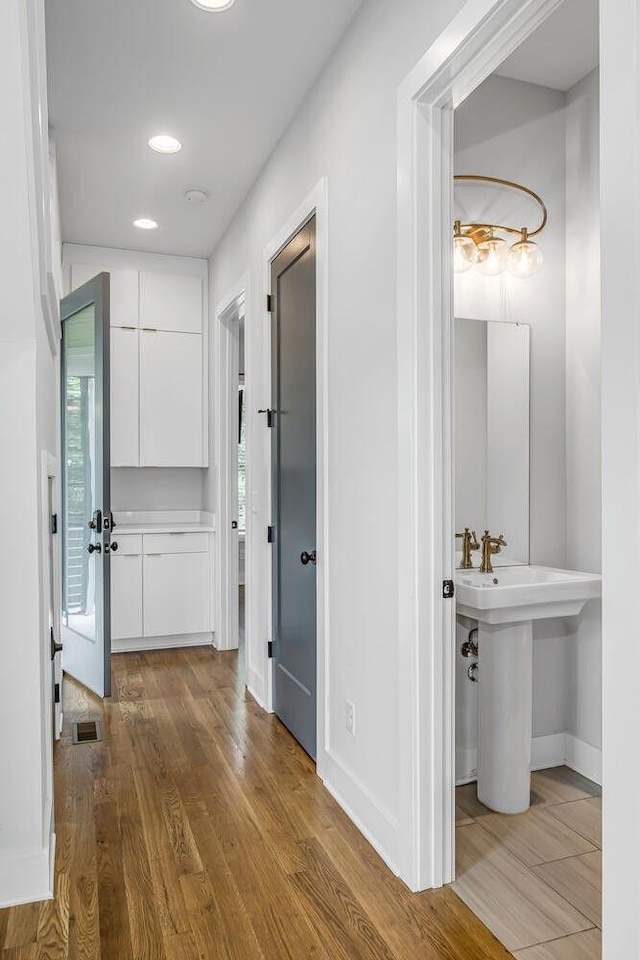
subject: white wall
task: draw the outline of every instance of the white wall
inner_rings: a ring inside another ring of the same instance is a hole
[[[596,70],[568,92],[566,110],[566,459],[567,481],[566,513],[567,533],[567,564],[569,568],[593,572],[601,572],[601,370],[599,115],[599,78]],[[569,677],[571,693],[568,714],[568,731],[580,740],[600,749],[602,741],[602,650],[601,603],[593,602],[587,606],[575,625],[569,648]]]
[[[397,658],[397,395],[396,340],[397,90],[400,82],[462,3],[425,3],[420,0],[369,0],[362,8],[329,65],[298,112],[212,258],[213,304],[219,303],[248,270],[252,287],[246,310],[247,336],[248,444],[264,440],[264,424],[255,411],[270,404],[263,380],[267,363],[264,335],[266,327],[263,299],[263,250],[323,176],[328,180],[329,279],[328,380],[328,522],[331,556],[329,583],[331,609],[327,671],[327,739],[325,745],[328,787],[337,792],[392,866],[398,860],[399,775],[399,704]],[[249,670],[260,661],[270,629],[265,615],[266,595],[255,565],[247,570]],[[249,475],[248,556],[262,550],[269,509],[260,494],[267,463],[254,464]],[[346,733],[345,700],[355,703],[357,736]],[[205,506],[210,510],[216,501],[210,489]],[[266,690],[255,690],[263,700]]]
[[[111,509],[120,511],[135,510],[201,510],[203,506],[207,470],[194,468],[111,468]]]
[[[4,306],[0,312],[0,444],[3,454],[0,482],[1,523],[5,545],[0,578],[0,638],[3,666],[0,679],[0,907],[14,901],[43,898],[50,894],[51,812],[51,694],[47,620],[47,589],[42,572],[42,549],[48,535],[40,525],[42,450],[56,451],[55,366],[42,313],[39,248],[50,258],[50,237],[38,232],[36,167],[48,164],[48,143],[45,157],[35,141],[32,119],[39,117],[35,71],[29,69],[27,18],[41,31],[44,14],[42,3],[26,5],[17,0],[8,0],[0,6],[0,110],[5,141],[0,156],[0,183],[4,228],[0,233],[0,284]]]

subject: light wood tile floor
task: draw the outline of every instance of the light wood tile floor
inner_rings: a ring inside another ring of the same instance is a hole
[[[203,648],[119,655],[113,659],[114,697],[104,704],[70,681],[65,686],[65,729],[55,757],[56,851],[56,899],[0,911],[0,960],[417,960],[509,960],[511,955],[450,888],[414,895],[393,875],[316,778],[314,765],[277,720],[263,712],[245,693],[237,675],[237,656]],[[72,720],[102,718],[104,741],[73,746],[69,735]],[[578,928],[582,921],[575,919],[566,929]],[[531,873],[532,886],[543,883]]]
[[[457,892],[518,960],[601,960],[601,803],[599,787],[567,768],[536,772],[532,778],[532,807],[526,814],[510,817],[493,813],[476,800],[476,784],[469,784],[456,790]]]

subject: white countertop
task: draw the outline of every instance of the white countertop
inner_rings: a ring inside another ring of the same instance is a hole
[[[213,514],[202,511],[115,511],[113,515],[115,524],[115,534],[162,534],[200,532],[211,533],[215,532],[215,518]]]

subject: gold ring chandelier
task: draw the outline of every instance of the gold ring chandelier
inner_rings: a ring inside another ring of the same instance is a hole
[[[543,262],[543,256],[539,246],[530,239],[541,233],[546,225],[548,217],[546,207],[541,197],[529,188],[516,182],[488,176],[466,174],[454,176],[454,182],[468,181],[501,185],[526,194],[538,203],[542,212],[541,222],[533,229],[488,223],[463,223],[459,220],[454,221],[454,272],[459,273],[468,271],[475,265],[481,273],[487,276],[497,276],[506,270],[515,277],[522,279],[529,278],[539,270]],[[495,234],[518,235],[519,240],[510,246],[504,238]]]

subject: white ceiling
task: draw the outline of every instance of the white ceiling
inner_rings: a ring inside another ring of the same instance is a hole
[[[503,76],[544,86],[563,91],[567,90],[599,65],[598,0],[567,0],[499,67],[496,73]]]
[[[208,256],[363,0],[238,0],[227,13],[205,13],[187,0],[47,0],[47,45],[51,125],[57,147],[64,241],[196,256]],[[147,147],[148,138],[156,132],[169,132],[183,141],[183,151],[174,155],[157,155]],[[184,190],[195,187],[207,191],[210,199],[200,207],[185,203]],[[131,225],[134,218],[145,216],[159,221],[157,231],[139,231]]]

